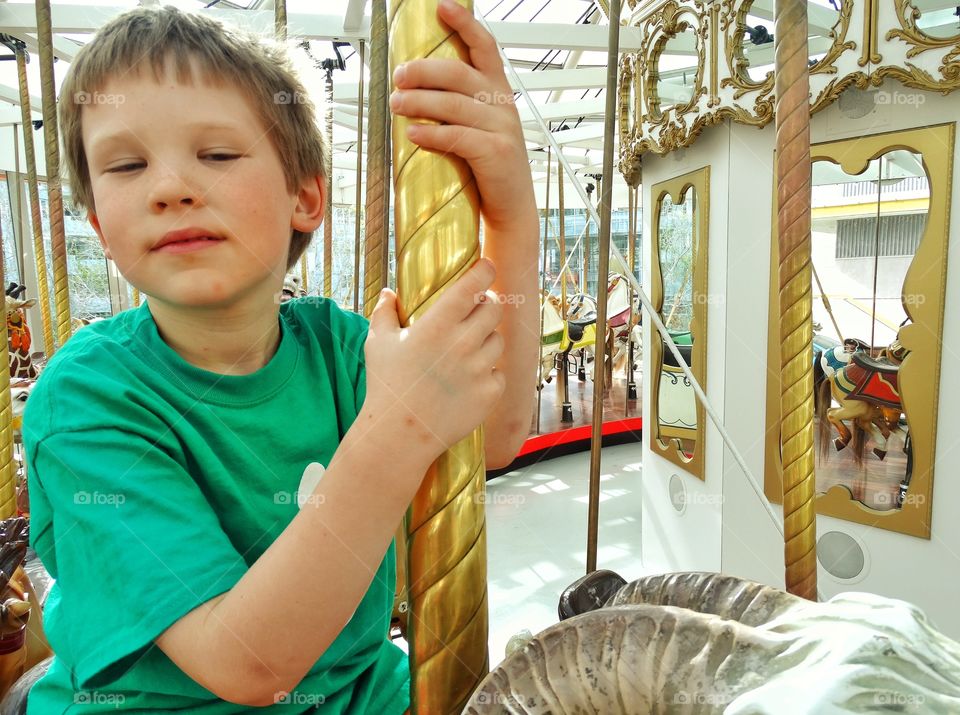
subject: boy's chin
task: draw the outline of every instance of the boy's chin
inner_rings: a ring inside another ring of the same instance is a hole
[[[248,307],[252,304],[261,303],[265,311],[277,306],[276,296],[280,291],[279,284],[274,291],[272,284],[262,280],[258,285],[248,286],[220,279],[202,282],[190,281],[183,281],[182,285],[175,285],[178,281],[172,281],[167,285],[150,290],[140,289],[153,299],[167,304],[170,308],[183,310],[200,309],[228,309],[241,306]]]

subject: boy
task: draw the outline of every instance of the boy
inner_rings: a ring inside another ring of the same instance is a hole
[[[505,466],[515,454],[530,424],[537,337],[536,294],[538,220],[518,115],[510,102],[474,103],[477,93],[511,97],[494,42],[465,9],[441,2],[437,15],[468,43],[473,65],[419,60],[397,70],[393,112],[447,122],[412,130],[410,138],[424,147],[463,155],[476,174],[485,222],[485,256],[409,329],[399,329],[394,293],[384,291],[369,323],[325,300],[277,302],[284,279],[324,217],[324,149],[306,93],[281,53],[206,19],[169,8],[136,10],[111,21],[77,56],[61,89],[60,110],[66,162],[75,196],[120,272],[150,298],[145,305],[78,332],[50,362],[29,402],[24,431],[29,465],[33,545],[56,581],[45,608],[47,634],[56,654],[51,670],[31,691],[28,714],[123,712],[239,713],[266,706],[269,712],[398,713],[408,707],[407,660],[386,638],[395,582],[392,537],[427,468],[441,451],[484,423],[488,467]],[[489,289],[515,296],[505,307]]]

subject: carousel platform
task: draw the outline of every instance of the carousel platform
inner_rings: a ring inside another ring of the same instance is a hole
[[[593,382],[589,379],[582,382],[572,375],[569,384],[569,397],[573,412],[573,422],[561,421],[562,388],[556,379],[544,386],[541,394],[539,428],[535,412],[530,434],[513,462],[505,468],[487,471],[486,476],[488,480],[525,466],[549,459],[590,450],[593,401]],[[643,421],[640,412],[641,379],[638,373],[636,379],[638,399],[627,400],[627,385],[624,376],[614,376],[613,383],[604,396],[604,417],[602,425],[602,446],[608,446],[641,442]]]

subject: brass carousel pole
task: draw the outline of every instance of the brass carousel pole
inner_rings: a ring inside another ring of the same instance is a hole
[[[141,296],[140,292],[138,288],[134,287],[132,291],[132,295],[133,305],[136,307],[141,304]]]
[[[47,268],[42,228],[42,218],[37,179],[35,152],[26,66],[26,55],[25,46],[20,40],[15,40],[21,113],[28,183],[37,278],[37,294],[42,320],[44,353],[49,358],[56,350],[53,332]]]
[[[541,341],[540,348],[541,354],[538,363],[537,398],[536,427],[536,433],[540,435],[541,417],[541,404],[543,381],[543,362],[542,358],[543,336],[543,320],[545,307],[547,300],[547,261],[549,230],[549,208],[550,186],[552,159],[552,147],[548,147],[547,156],[546,191],[545,202],[542,256],[541,301],[539,321]]]
[[[564,185],[564,174],[561,155],[562,149],[558,144],[558,202],[559,224],[559,250],[561,281],[561,319],[566,322],[567,314],[567,307],[566,284],[568,275],[573,273],[567,268],[568,264],[565,248]],[[573,422],[572,405],[569,398],[568,350],[563,350],[561,356],[557,388],[561,393],[562,397],[561,414],[561,422]],[[563,130],[566,125],[562,125],[558,131]]]
[[[0,323],[0,380],[0,520],[15,516],[17,512],[16,485],[16,470],[13,449],[13,420],[10,383],[8,340],[7,321],[3,319]],[[0,251],[0,285],[5,285],[3,251]]]
[[[634,314],[634,293],[632,285],[628,281],[628,288],[629,310],[627,326],[627,388],[625,406],[625,415],[629,416],[629,401],[637,399],[637,389],[634,370],[634,349],[632,337]],[[628,184],[628,209],[629,213],[628,224],[628,265],[631,275],[636,275],[636,219],[637,185]]]
[[[53,66],[52,30],[49,0],[37,0],[35,4],[38,27],[38,37],[41,80],[41,93],[48,193],[48,207],[51,236],[55,296],[57,315],[57,336],[61,348],[71,335],[68,271],[60,172],[58,127],[56,109],[56,95]]]
[[[324,220],[323,295],[328,298],[332,297],[332,273],[333,263],[332,259],[333,243],[333,114],[334,101],[333,80],[333,65],[327,64],[325,80],[326,100],[326,110],[325,114],[328,150],[327,171],[327,188],[326,207]]]
[[[817,582],[813,416],[811,245],[811,169],[809,123],[808,25],[806,0],[775,0],[775,38],[777,189],[779,253],[779,286],[781,355],[781,448],[783,468],[783,498],[786,586],[790,593],[813,600],[817,599]]]
[[[597,564],[601,453],[606,341],[605,327],[607,316],[606,279],[609,267],[610,238],[613,182],[609,179],[602,184],[600,195],[600,210],[598,274],[597,327],[595,342],[593,401],[588,506],[587,561],[585,570],[588,574],[596,570]],[[619,47],[619,34],[620,0],[610,0],[605,120],[603,159],[603,176],[612,177],[617,90],[616,92]]]
[[[287,23],[286,0],[275,0],[275,38],[282,43],[287,40]],[[305,249],[300,258],[301,282],[301,290],[306,291],[308,288],[308,269],[307,252]],[[139,305],[139,291],[134,288],[134,305]]]
[[[372,0],[371,10],[370,69],[370,81],[368,105],[368,123],[366,179],[364,282],[364,314],[369,317],[378,300],[379,292],[388,285],[388,273],[386,260],[388,244],[389,200],[389,181],[387,176],[388,156],[388,66],[386,0]]]
[[[482,429],[478,429],[440,456],[432,465],[407,514],[410,667],[412,680],[412,712],[426,715],[459,712],[488,670],[487,645],[486,550],[484,501],[482,497],[485,484]],[[405,137],[411,119],[396,115],[393,128],[398,304],[403,325],[413,323],[438,298],[441,288],[467,271],[479,258],[479,194],[467,163],[455,156],[420,150]],[[440,24],[436,16],[437,0],[397,0],[392,9],[389,46],[391,70],[410,59],[426,57],[468,60],[468,50],[459,37]]]
[[[364,108],[364,62],[365,46],[364,41],[360,39],[359,46],[360,73],[358,93],[358,119],[356,149],[357,154],[356,169],[355,220],[354,280],[353,285],[353,312],[359,312],[360,306],[360,264],[361,242],[361,215],[362,189],[363,130]]]

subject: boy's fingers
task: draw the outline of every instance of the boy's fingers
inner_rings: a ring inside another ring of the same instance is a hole
[[[438,7],[438,16],[458,33],[469,49],[471,62],[476,69],[483,73],[494,72],[503,73],[503,65],[500,58],[498,45],[494,39],[474,17],[472,13],[453,0],[440,0]]]
[[[371,314],[370,321],[370,328],[372,331],[381,330],[399,330],[400,327],[399,320],[396,310],[396,295],[391,289],[384,289],[381,293],[377,303]]]
[[[481,258],[446,290],[436,305],[438,312],[443,313],[441,320],[451,323],[459,323],[469,316],[476,307],[480,296],[492,285],[496,272],[493,264],[489,259]]]
[[[433,89],[459,92],[468,96],[474,96],[490,83],[467,63],[457,59],[430,59],[414,59],[396,68],[394,72],[394,83],[397,89]]]

